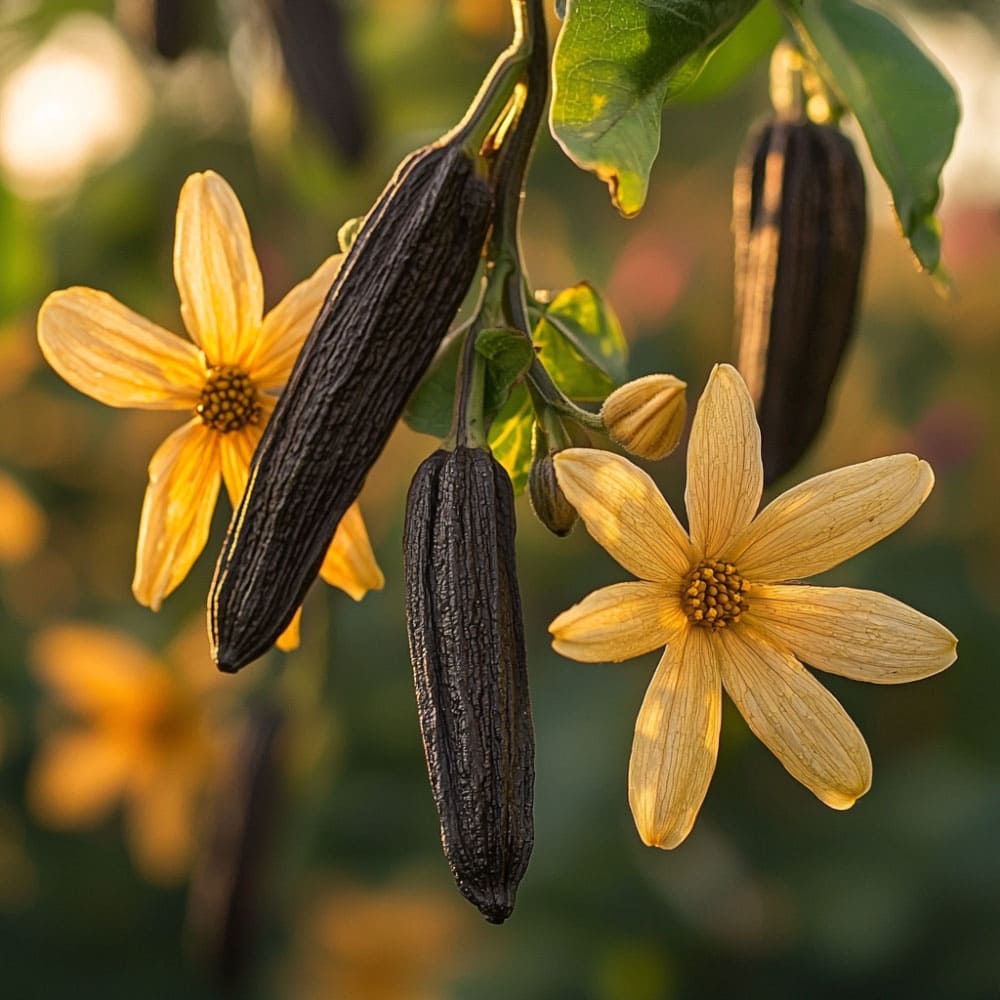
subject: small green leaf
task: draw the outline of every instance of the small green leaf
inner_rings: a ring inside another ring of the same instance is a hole
[[[615,388],[627,379],[627,344],[619,322],[613,311],[588,283],[584,282],[561,291],[549,305],[537,323],[533,335],[540,359],[559,388],[571,398],[581,402],[600,402]]]
[[[407,424],[415,431],[442,438],[449,434],[453,417],[455,386],[462,347],[468,327],[464,326],[449,334],[424,377],[410,398],[403,416]],[[516,331],[502,328],[481,330],[476,341],[476,350],[486,361],[486,382],[484,396],[485,421],[491,421],[503,407],[515,382],[523,376],[534,359],[533,348],[524,335]]]
[[[938,268],[940,253],[940,232],[934,213],[940,197],[940,173],[950,153],[960,115],[957,97],[952,86],[935,64],[898,24],[872,8],[846,0],[811,0],[808,4],[786,0],[784,7],[803,46],[825,80],[855,116],[869,146],[875,165],[889,186],[901,228],[922,267],[933,274]]]
[[[526,372],[534,360],[535,354],[531,343],[523,333],[511,329],[498,328],[481,330],[476,341],[476,351],[487,361],[484,409],[487,421],[491,420],[500,410],[506,402],[513,386]]]
[[[692,104],[716,99],[731,89],[758,64],[765,60],[783,36],[783,20],[772,2],[760,2],[732,31],[712,53],[697,79],[677,96],[677,103]]]
[[[448,335],[423,378],[409,399],[403,415],[405,422],[415,431],[440,438],[446,437],[450,430],[453,416],[455,385],[460,357],[467,327],[461,327]]]
[[[359,234],[364,221],[364,216],[358,216],[350,219],[343,223],[339,229],[337,235],[338,242],[341,252],[345,254],[349,252]]]
[[[570,0],[555,51],[553,63],[553,94],[550,117],[551,132],[570,158],[582,168],[592,171],[608,183],[613,201],[624,216],[636,215],[645,201],[649,172],[660,146],[661,111],[665,100],[693,82],[715,47],[754,5],[752,0]]]
[[[534,410],[528,389],[523,384],[515,387],[490,428],[488,442],[495,458],[503,465],[511,479],[515,495],[521,494],[527,486],[532,458],[532,442],[534,422]]]

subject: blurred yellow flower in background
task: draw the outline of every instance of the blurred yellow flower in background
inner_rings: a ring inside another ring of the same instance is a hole
[[[0,469],[0,565],[16,565],[31,557],[42,546],[47,530],[47,518],[39,506],[11,476]]]
[[[51,627],[38,635],[31,646],[31,659],[36,675],[61,707],[75,718],[55,725],[44,736],[28,777],[28,802],[35,816],[46,825],[64,829],[84,829],[96,825],[120,802],[124,807],[128,844],[138,870],[153,881],[170,882],[185,876],[192,862],[202,796],[227,751],[228,739],[224,713],[233,689],[211,668],[207,640],[200,624],[180,639],[167,656],[179,668],[174,671],[122,633],[89,624],[73,623]]]
[[[734,367],[715,367],[696,411],[688,450],[686,502],[690,534],[686,533],[651,479],[624,458],[596,449],[566,449],[555,457],[557,480],[595,540],[640,580],[599,589],[550,623],[554,649],[580,661],[620,661],[666,646],[638,715],[629,771],[629,799],[638,830],[645,844],[673,849],[688,836],[707,791],[717,759],[723,685],[750,727],[792,775],[830,807],[846,810],[871,786],[871,760],[864,738],[838,702],[802,665],[873,683],[903,683],[936,674],[955,661],[956,638],[940,624],[886,595],[856,589],[803,586],[795,581],[827,570],[880,540],[911,519],[934,485],[930,466],[911,455],[894,455],[819,475],[786,492],[757,514],[763,488],[760,434],[748,388]]]
[[[445,989],[447,981],[457,973],[479,926],[455,897],[415,886],[397,884],[376,889],[345,885],[329,889],[306,904],[299,921],[288,979],[281,994],[299,1000],[326,1000],[332,996],[368,1000],[437,1000],[451,994]]]
[[[235,509],[245,491],[250,461],[268,419],[342,260],[333,255],[264,316],[262,278],[243,211],[233,191],[221,176],[210,171],[190,175],[179,193],[173,267],[184,322],[193,342],[186,341],[129,310],[105,292],[79,286],[50,294],[38,314],[38,340],[46,360],[72,386],[109,406],[190,411],[194,415],[164,441],[149,463],[149,481],[141,516],[133,590],[138,602],[157,610],[166,596],[182,582],[207,541],[221,481]],[[356,503],[340,522],[320,572],[323,579],[357,599],[384,584]],[[298,614],[277,644],[286,650],[298,644]]]

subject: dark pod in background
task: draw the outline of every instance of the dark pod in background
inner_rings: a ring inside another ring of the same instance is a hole
[[[513,491],[506,472],[487,450],[458,446],[452,451],[438,450],[419,466],[408,495],[404,540],[408,632],[420,723],[433,794],[440,818],[443,848],[460,891],[492,922],[500,923],[509,916],[533,846],[534,745],[521,609],[515,569]]]
[[[347,42],[345,18],[340,0],[266,0],[265,4],[274,25],[281,49],[289,82],[299,104],[324,131],[332,146],[348,164],[356,164],[364,157],[370,138],[370,107],[364,87],[357,71]]]
[[[220,556],[209,601],[210,628],[216,661],[221,670],[234,671],[268,650],[292,618],[316,576],[337,524],[360,490],[412,392],[436,352],[474,277],[492,215],[492,188],[479,160],[464,149],[461,136],[424,148],[404,161],[362,226],[305,343],[254,456],[246,492],[232,520]]]
[[[761,429],[765,483],[770,483],[795,466],[821,429],[831,389],[855,325],[861,271],[867,234],[865,180],[851,141],[835,127],[798,119],[778,119],[759,126],[750,136],[737,166],[734,183],[735,288],[737,363],[754,400]]]

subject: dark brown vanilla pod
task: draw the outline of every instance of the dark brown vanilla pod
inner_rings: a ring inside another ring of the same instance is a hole
[[[529,498],[531,506],[538,520],[550,531],[560,537],[565,537],[572,529],[579,518],[575,509],[566,498],[556,479],[553,457],[556,452],[547,452],[536,457],[532,464],[529,475]]]
[[[216,661],[221,670],[234,671],[268,650],[290,621],[316,575],[337,524],[360,491],[368,471],[380,453],[407,400],[432,359],[475,274],[490,221],[493,192],[480,160],[463,149],[461,133],[451,140],[419,150],[404,162],[363,224],[315,322],[255,454],[247,489],[230,525],[218,563],[209,602],[209,621]]]
[[[284,58],[287,75],[300,105],[325,131],[332,144],[348,163],[355,164],[363,157],[368,145],[370,116],[367,97],[355,67],[347,41],[345,19],[340,0],[267,0],[267,6],[274,24]]]
[[[751,135],[737,167],[734,185],[735,284],[737,363],[754,399],[761,429],[765,482],[770,483],[785,473],[800,459],[821,428],[831,388],[854,329],[867,229],[864,175],[852,144],[836,127],[798,119],[780,118],[762,125]]]
[[[269,875],[269,859],[276,823],[283,806],[281,790],[283,715],[276,707],[260,707],[251,713],[214,785],[189,891],[185,928],[185,948],[228,995],[235,995],[253,968],[264,909],[263,902]]]
[[[420,465],[408,494],[404,540],[408,632],[421,728],[431,785],[440,820],[443,849],[460,891],[494,924],[508,918],[533,845],[534,746],[520,600],[517,586],[514,545],[515,528],[513,490],[506,472],[487,450],[458,446],[452,451],[438,450]]]

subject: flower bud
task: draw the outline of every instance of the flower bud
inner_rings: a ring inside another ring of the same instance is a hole
[[[577,512],[567,499],[556,479],[553,457],[554,452],[548,452],[536,457],[531,467],[529,477],[529,498],[533,511],[540,522],[550,531],[560,537],[566,536],[573,528],[578,518]]]
[[[686,383],[669,374],[651,374],[631,381],[611,393],[602,406],[601,415],[610,438],[632,454],[647,459],[656,460],[664,458],[677,446],[684,428],[687,410],[685,389]]]
[[[487,450],[460,446],[451,451],[438,450],[421,464],[412,482],[407,501],[404,540],[408,633],[421,729],[432,790],[440,818],[443,849],[459,889],[491,922],[500,923],[509,916],[533,846],[534,745],[520,599],[516,581],[513,490],[506,472]]]

